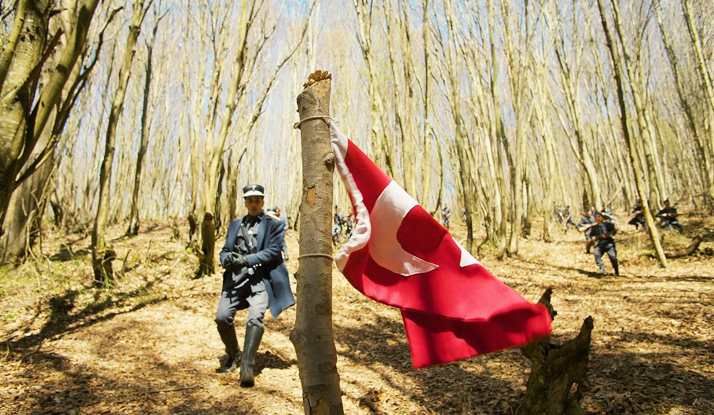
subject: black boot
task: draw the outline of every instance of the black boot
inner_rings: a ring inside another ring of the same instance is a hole
[[[260,344],[264,329],[263,327],[255,326],[249,326],[246,330],[244,349],[240,370],[240,387],[250,387],[254,386],[254,369],[256,352]]]
[[[235,331],[232,325],[229,329],[218,329],[222,342],[224,343],[227,356],[226,362],[217,371],[221,373],[231,372],[236,369],[241,356]]]
[[[614,270],[615,276],[619,276],[619,268],[617,259],[612,259],[614,260],[611,260],[612,265]]]

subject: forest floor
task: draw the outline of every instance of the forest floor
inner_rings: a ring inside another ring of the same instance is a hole
[[[257,357],[258,374],[255,388],[240,389],[237,375],[215,373],[224,351],[213,321],[221,284],[220,274],[193,280],[196,258],[184,250],[184,241],[173,240],[169,224],[149,223],[137,238],[120,239],[124,226],[111,227],[109,235],[120,259],[115,264],[119,285],[111,289],[93,288],[88,234],[60,234],[49,229],[43,238],[41,254],[18,267],[0,267],[0,414],[298,414],[303,413],[301,388],[295,352],[289,336],[295,320],[295,306],[276,319],[266,316],[266,332]],[[565,234],[559,226],[554,243],[543,243],[537,223],[530,239],[521,239],[519,256],[499,261],[485,253],[477,256],[490,272],[535,303],[547,287],[554,287],[553,304],[558,313],[553,325],[553,343],[561,343],[576,336],[585,317],[594,317],[589,377],[593,388],[584,394],[583,407],[590,414],[714,414],[714,218],[685,217],[685,237],[667,231],[664,241],[667,252],[680,248],[697,233],[705,239],[694,256],[671,260],[667,269],[658,268],[645,233],[621,224],[616,238],[622,276],[598,277],[592,255],[585,255],[580,233],[573,230]],[[355,290],[336,269],[333,273],[333,319],[344,408],[347,414],[512,414],[523,396],[530,365],[517,348],[448,364],[419,370],[413,369],[399,311],[368,299]],[[287,264],[292,276],[297,268],[298,247],[297,232],[289,231],[287,237],[291,259]],[[237,315],[237,330],[241,346],[246,312]],[[463,240],[464,231],[456,228],[455,238]]]

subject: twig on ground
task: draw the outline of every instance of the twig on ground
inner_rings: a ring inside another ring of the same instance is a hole
[[[155,390],[145,392],[151,394],[162,393],[179,391],[186,390],[194,389],[198,387],[200,385],[195,385],[191,386],[185,387],[171,389]]]

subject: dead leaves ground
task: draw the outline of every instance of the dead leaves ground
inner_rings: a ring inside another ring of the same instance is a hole
[[[218,276],[192,280],[195,261],[180,241],[171,241],[171,231],[166,224],[152,224],[138,238],[120,239],[121,226],[116,227],[114,245],[121,259],[115,267],[120,278],[117,288],[106,290],[92,288],[87,236],[48,233],[43,240],[43,255],[15,269],[0,268],[0,341],[0,414],[60,414],[302,414],[302,395],[295,355],[289,336],[296,313],[292,307],[276,321],[267,316],[267,330],[257,358],[259,372],[255,389],[239,389],[236,376],[215,374],[223,350],[212,320],[221,282]],[[696,256],[671,261],[669,269],[662,270],[648,254],[646,235],[623,228],[617,238],[623,276],[596,278],[593,257],[583,253],[579,234],[558,234],[556,242],[547,244],[536,239],[522,240],[520,256],[500,262],[484,255],[480,258],[490,271],[531,301],[536,301],[548,285],[554,287],[553,303],[559,314],[554,323],[555,343],[575,336],[584,318],[591,314],[595,320],[590,369],[593,389],[585,395],[584,408],[591,414],[714,414],[714,292],[713,219],[691,219],[687,232],[698,232],[706,237]],[[476,414],[512,414],[524,392],[530,363],[515,349],[437,367],[413,370],[399,312],[362,297],[338,272],[333,273],[335,338],[345,414],[471,413]],[[688,240],[668,233],[664,240],[672,250]],[[292,259],[297,257],[297,233],[287,234]],[[287,263],[293,273],[298,264],[293,260]],[[244,328],[239,322],[238,335],[242,338]]]

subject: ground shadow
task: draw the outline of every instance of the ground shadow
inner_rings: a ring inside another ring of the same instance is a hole
[[[72,251],[72,243],[65,243],[67,244],[62,244],[59,252],[51,256],[49,260],[54,261],[65,262],[89,255],[91,252],[88,248],[83,248],[77,251]]]
[[[37,354],[45,339],[63,335],[109,320],[119,315],[130,313],[152,304],[156,304],[166,300],[165,296],[151,298],[141,301],[122,311],[115,311],[103,314],[107,310],[114,308],[123,302],[144,295],[159,279],[145,283],[136,289],[126,292],[116,292],[101,301],[90,303],[79,312],[73,313],[76,299],[81,292],[77,290],[69,290],[51,297],[47,301],[50,314],[47,320],[39,332],[25,336],[21,336],[6,342],[11,354],[17,357],[18,353],[25,356],[29,353]],[[95,298],[102,292],[96,289]],[[43,310],[37,310],[39,314]]]
[[[527,377],[528,363],[517,350],[509,350],[485,356],[481,356],[457,362],[417,370],[412,367],[410,353],[402,323],[380,316],[368,316],[369,323],[363,324],[356,328],[335,326],[335,341],[345,349],[340,355],[361,366],[367,367],[379,376],[375,381],[375,388],[381,388],[381,384],[387,384],[414,402],[437,413],[446,412],[452,413],[455,408],[461,408],[467,412],[476,408],[487,413],[492,410],[488,405],[492,400],[518,402],[521,392],[514,389],[515,383],[507,381],[497,373],[492,371],[483,360],[508,362],[508,366],[522,374],[512,378]],[[387,370],[381,370],[379,366],[387,366],[414,380],[409,384],[397,384],[392,381]],[[444,393],[453,388],[459,389],[459,393]],[[503,390],[513,391],[511,395],[503,396]],[[485,394],[488,388],[494,389],[492,395]],[[475,370],[465,370],[472,364]],[[369,385],[358,385],[365,388]],[[352,397],[358,400],[363,397]]]
[[[257,376],[262,373],[262,369],[286,369],[298,363],[297,361],[292,359],[285,359],[269,351],[264,352],[257,352],[255,360],[254,375]],[[218,358],[218,364],[216,370],[218,374],[218,367],[222,366],[226,361],[227,356],[224,355]],[[240,366],[240,360],[235,365]],[[240,369],[236,369],[235,372],[238,373]]]
[[[683,406],[696,408],[697,413],[714,413],[714,390],[711,379],[705,376],[696,368],[679,363],[686,354],[689,362],[698,358],[703,362],[710,361],[714,355],[714,346],[709,342],[705,342],[694,339],[633,332],[611,332],[612,337],[619,338],[609,351],[599,347],[593,350],[590,361],[590,379],[595,386],[592,397],[599,402],[600,409],[607,413],[655,412],[661,413],[662,409]],[[673,353],[645,353],[617,352],[618,342],[640,342],[673,346],[680,351]]]
[[[579,274],[598,279],[609,276],[613,276],[612,274],[604,275],[597,272],[584,270],[579,268],[557,265],[550,263],[542,261],[526,259],[527,258],[519,258],[518,261],[529,264],[534,265],[541,269],[547,269],[564,271],[569,272],[576,272]],[[607,262],[607,258],[603,260]]]

